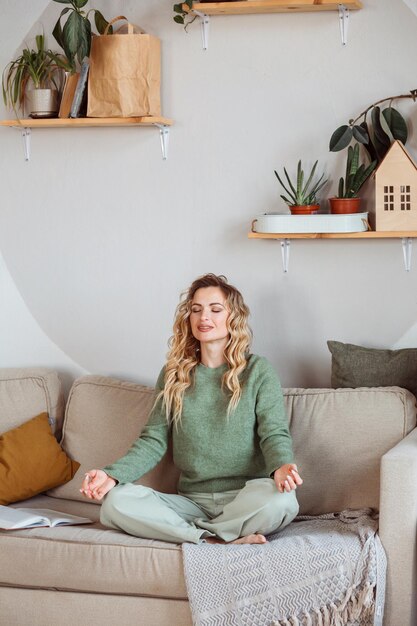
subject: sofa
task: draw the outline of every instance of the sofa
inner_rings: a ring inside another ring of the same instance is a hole
[[[95,523],[89,525],[0,531],[0,626],[191,626],[192,622],[183,572],[181,546],[159,541],[143,540],[102,526],[99,521],[100,505],[84,499],[78,490],[85,471],[110,463],[125,453],[144,425],[153,401],[153,389],[135,383],[99,376],[85,376],[75,381],[65,403],[58,374],[45,368],[0,369],[0,433],[9,432],[42,412],[47,412],[61,446],[69,457],[81,464],[71,481],[9,506],[18,507],[46,508],[88,517]],[[283,389],[297,462],[305,482],[297,492],[301,514],[315,515],[351,508],[371,507],[380,511],[380,535],[388,560],[384,626],[412,626],[416,624],[417,441],[415,397],[407,390],[396,387],[347,389]],[[161,463],[138,482],[166,492],[174,492],[178,476],[169,451]]]

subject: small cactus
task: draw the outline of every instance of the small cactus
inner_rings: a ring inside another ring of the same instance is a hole
[[[323,180],[324,174],[312,185],[312,181],[318,162],[318,161],[315,162],[306,183],[304,185],[304,172],[302,168],[301,160],[299,160],[297,168],[297,179],[296,184],[292,183],[285,167],[284,168],[284,172],[288,183],[289,189],[284,183],[277,172],[274,170],[276,177],[288,195],[288,197],[281,195],[281,198],[290,206],[302,206],[316,204],[317,202],[317,192],[323,187],[327,181],[327,179]]]

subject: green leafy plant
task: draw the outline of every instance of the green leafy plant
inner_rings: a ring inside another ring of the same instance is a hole
[[[336,152],[348,147],[353,139],[364,146],[371,160],[381,162],[394,140],[400,140],[404,145],[408,138],[408,131],[405,119],[393,105],[394,100],[407,99],[417,100],[417,89],[413,89],[409,93],[382,99],[372,104],[368,107],[354,119],[349,120],[349,123],[336,129],[332,135],[329,146],[330,151]],[[385,108],[381,107],[384,103],[389,103]]]
[[[284,168],[284,172],[288,183],[288,187],[274,169],[274,172],[279,182],[284,189],[288,196],[281,195],[281,198],[290,206],[303,206],[317,204],[317,192],[323,187],[327,181],[327,179],[323,180],[324,172],[315,183],[312,182],[317,167],[318,161],[315,162],[309,175],[307,182],[303,183],[305,178],[301,160],[299,160],[297,168],[297,178],[295,183],[293,184],[289,176],[285,167]]]
[[[376,160],[372,161],[367,167],[363,163],[359,165],[359,144],[357,143],[354,147],[350,146],[348,148],[348,152],[345,178],[341,177],[339,181],[338,193],[337,198],[356,198],[359,191],[374,170],[377,164]]]
[[[184,3],[174,4],[173,6],[173,10],[175,14],[174,18],[173,18],[175,22],[184,25],[185,29],[196,19],[197,15],[190,15],[190,12],[193,6],[193,0],[184,0]],[[188,10],[183,7],[188,7]]]
[[[2,80],[2,92],[5,105],[11,107],[16,113],[16,108],[24,109],[25,93],[28,85],[32,84],[35,89],[44,88],[59,88],[61,76],[60,67],[57,63],[57,55],[53,52],[45,47],[45,35],[36,35],[36,50],[25,48],[17,59],[10,62],[3,71]]]
[[[86,12],[81,9],[87,4],[88,0],[53,0],[58,3],[70,5],[62,10],[57,22],[53,30],[53,35],[58,44],[63,50],[67,60],[66,69],[72,72],[76,72],[77,60],[80,65],[84,58],[89,56],[91,47],[92,29],[90,21],[90,14],[94,13],[94,22],[99,34],[103,34],[108,24],[101,12],[95,9],[91,9]],[[62,18],[69,13],[63,27],[61,23]],[[110,27],[108,33],[112,33],[112,27]]]

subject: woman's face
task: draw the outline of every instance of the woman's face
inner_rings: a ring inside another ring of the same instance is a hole
[[[192,333],[195,338],[202,343],[214,342],[228,340],[229,334],[227,327],[227,321],[229,313],[226,307],[226,298],[220,287],[207,287],[198,289],[195,293],[191,305],[191,310],[190,321]]]

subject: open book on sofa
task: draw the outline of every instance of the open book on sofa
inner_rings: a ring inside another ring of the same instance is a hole
[[[53,527],[65,525],[75,525],[79,524],[94,523],[89,519],[47,509],[17,508],[0,505],[0,529],[5,530],[14,530],[26,528],[45,527]]]

